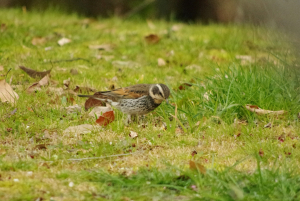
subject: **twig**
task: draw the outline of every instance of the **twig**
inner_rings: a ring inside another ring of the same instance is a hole
[[[67,62],[71,62],[79,60],[84,60],[82,61],[91,62],[87,59],[81,58],[75,58],[73,59],[59,60],[44,62],[47,63],[52,63]]]
[[[5,76],[5,81],[6,83],[6,79],[8,74],[11,70],[13,68],[10,68],[7,72]]]
[[[152,3],[156,1],[157,0],[146,0],[140,4],[125,14],[124,17],[125,19],[130,17],[141,10],[145,8]]]

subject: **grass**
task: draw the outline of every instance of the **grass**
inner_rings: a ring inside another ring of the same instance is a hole
[[[0,12],[0,24],[3,24],[0,33],[0,65],[4,67],[0,74],[5,75],[8,70],[12,69],[6,77],[20,97],[15,105],[1,103],[0,108],[0,197],[5,200],[132,200],[298,200],[299,192],[299,126],[298,122],[299,102],[299,84],[292,49],[281,34],[271,30],[245,25],[220,25],[182,24],[175,22],[133,20],[127,22],[117,18],[105,19],[88,19],[51,10],[43,13],[35,12],[23,12],[17,9],[2,10]],[[51,79],[58,81],[57,88],[63,86],[63,80],[71,79],[70,90],[78,86],[88,86],[99,90],[108,90],[111,85],[122,87],[139,83],[165,83],[172,89],[171,105],[163,104],[153,112],[142,118],[143,124],[133,123],[126,127],[123,122],[125,115],[115,110],[116,120],[106,127],[81,135],[69,134],[62,132],[69,127],[84,124],[95,124],[95,118],[89,117],[86,112],[68,114],[65,107],[76,104],[83,106],[85,100],[71,94],[61,95],[47,92],[48,87],[30,95],[24,90],[36,81],[19,69],[20,65],[40,71],[51,69]],[[245,109],[246,104],[256,105],[263,109],[288,111],[284,116],[257,115]],[[205,174],[189,168],[189,160],[197,161],[207,169]],[[152,33],[156,34],[161,38],[158,44],[148,44],[143,37]],[[112,50],[89,49],[89,45],[111,44]],[[64,37],[71,39],[71,43],[59,47],[57,41]],[[165,66],[157,66],[158,57],[167,61]],[[133,139],[128,136],[130,131],[138,132],[138,137]],[[190,83],[190,87],[184,85],[186,90],[178,90],[183,83]],[[79,73],[74,75],[69,72],[75,68]],[[37,45],[31,43],[39,38]],[[74,101],[66,101],[73,96]]]

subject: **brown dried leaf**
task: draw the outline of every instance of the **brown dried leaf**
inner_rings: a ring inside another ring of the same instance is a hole
[[[193,156],[197,154],[197,151],[195,150],[193,150],[191,154]]]
[[[50,78],[48,73],[46,76],[41,79],[38,83],[40,86],[45,86],[49,84],[49,80]]]
[[[282,115],[286,113],[286,111],[282,110],[278,111],[274,111],[262,109],[255,105],[252,105],[248,104],[244,107],[246,107],[246,109],[252,112],[254,112],[259,115],[271,114],[278,115]]]
[[[46,75],[46,76],[42,78],[39,82],[34,83],[30,86],[28,87],[26,91],[27,93],[31,93],[36,91],[41,90],[41,86],[45,86],[49,84],[49,74]]]
[[[138,137],[138,136],[137,132],[131,131],[130,130],[129,136],[133,139],[137,137]]]
[[[26,89],[27,94],[28,93],[31,93],[36,91],[41,90],[41,88],[38,82],[34,83]]]
[[[34,45],[37,46],[38,45],[42,45],[46,43],[46,38],[42,37],[34,37],[31,42],[33,46]]]
[[[46,76],[48,74],[50,74],[51,70],[52,69],[45,71],[41,72],[28,68],[27,68],[23,66],[19,66],[22,70],[26,72],[30,77],[35,78],[42,78]]]
[[[85,103],[85,109],[86,111],[90,108],[98,106],[106,106],[106,103],[100,100],[99,100],[92,98],[88,98]]]
[[[68,79],[63,81],[64,87],[64,89],[68,89],[70,84],[70,78],[68,78]]]
[[[189,163],[190,169],[193,170],[198,170],[200,173],[205,174],[206,174],[206,170],[204,166],[201,164],[197,162],[191,161],[190,159]]]
[[[158,57],[157,63],[158,61],[158,66],[165,66],[166,64],[167,63],[163,60],[165,59],[159,58]]]
[[[263,152],[262,147],[259,151],[259,154],[262,158],[264,155],[264,150]]]
[[[4,32],[7,28],[6,24],[4,23],[2,23],[0,29],[1,32]]]
[[[185,90],[187,85],[188,88],[189,87],[193,86],[192,85],[188,83],[183,83],[183,84],[179,86],[179,90]]]
[[[77,75],[78,74],[78,70],[77,69],[73,69],[73,67],[70,71],[71,74],[73,75]]]
[[[13,90],[11,86],[7,83],[6,83],[5,79],[1,80],[0,81],[0,98],[2,102],[16,103],[15,102],[18,98],[19,100],[19,98],[18,94],[14,91]]]
[[[114,113],[113,111],[109,111],[107,112],[106,112],[97,119],[96,122],[98,124],[101,126],[105,126],[104,127],[111,123],[113,120],[114,122],[115,117],[114,119]]]
[[[158,35],[154,34],[150,34],[150,35],[145,36],[145,39],[147,43],[151,44],[155,44],[159,42],[160,41],[160,37]]]

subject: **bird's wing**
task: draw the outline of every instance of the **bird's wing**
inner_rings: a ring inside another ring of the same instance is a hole
[[[139,85],[128,86],[130,87],[116,89],[112,91],[101,92],[102,95],[114,97],[117,99],[121,99],[119,98],[126,99],[136,99],[146,95],[149,95],[149,88],[152,86],[148,84],[137,84]]]

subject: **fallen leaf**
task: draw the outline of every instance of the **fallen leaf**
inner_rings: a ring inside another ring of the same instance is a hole
[[[269,114],[282,115],[286,113],[286,111],[282,110],[278,111],[274,111],[262,109],[255,105],[252,105],[248,104],[244,107],[246,107],[246,109],[252,112],[254,112],[259,115]]]
[[[113,111],[109,111],[107,112],[106,112],[97,119],[96,122],[98,124],[101,126],[105,126],[104,127],[111,123],[113,120],[114,122],[114,113]]]
[[[46,76],[48,74],[50,74],[51,70],[52,69],[45,71],[41,72],[28,68],[27,68],[23,66],[19,66],[19,68],[20,68],[27,73],[30,77],[35,78],[42,78]]]
[[[26,90],[27,93],[30,93],[35,92],[41,90],[39,83],[33,83],[33,84],[29,86]]]
[[[80,107],[77,103],[76,105],[66,107],[65,109],[67,110],[67,114],[76,113],[80,113],[81,111],[81,105]]]
[[[7,29],[7,25],[4,23],[2,23],[0,29],[1,32],[5,31]]]
[[[71,134],[75,134],[75,135],[91,133],[92,131],[97,129],[98,128],[94,125],[87,124],[83,124],[81,125],[75,126],[71,126],[64,130],[63,133],[65,135]]]
[[[40,86],[44,86],[49,84],[49,80],[50,78],[48,73],[46,76],[41,79],[38,83]]]
[[[130,130],[129,136],[133,139],[137,137],[138,137],[138,136],[137,132],[131,131]]]
[[[38,46],[36,45],[42,45],[46,43],[46,38],[42,37],[34,37],[31,41],[32,45]]]
[[[0,66],[0,71],[3,71],[4,69],[4,67],[2,66]]]
[[[16,103],[15,102],[16,100],[20,98],[19,97],[18,95],[12,88],[8,83],[6,83],[5,79],[1,80],[0,81],[0,98],[2,102]]]
[[[89,114],[89,116],[94,117],[95,117],[95,115],[98,117],[105,113],[109,111],[112,111],[112,108],[110,107],[102,107],[101,106],[97,107],[93,108],[93,109]]]
[[[88,98],[85,103],[85,109],[86,111],[90,108],[98,106],[106,106],[106,103],[100,100],[99,100],[92,98]]]
[[[158,57],[157,63],[158,61],[158,66],[165,66],[166,64],[167,63],[163,60],[165,59],[159,58]]]
[[[189,87],[193,86],[191,84],[187,83],[183,83],[183,84],[179,86],[179,90],[184,90],[187,88],[185,86]]]
[[[48,85],[49,83],[49,74],[46,75],[46,76],[42,78],[39,82],[34,83],[25,90],[27,91],[25,92],[30,93],[41,90],[41,87],[44,86]]]
[[[96,92],[98,90],[94,89],[93,89],[89,87],[84,87],[76,86],[74,90],[73,91],[77,93],[79,92],[80,93],[92,92]]]
[[[155,34],[152,34],[145,36],[145,39],[147,43],[151,44],[155,44],[159,42],[160,41],[160,37]]]
[[[77,69],[73,69],[73,67],[70,71],[71,74],[73,75],[77,75],[78,74],[78,70]]]
[[[191,170],[196,170],[202,173],[203,174],[207,173],[206,172],[206,171],[205,167],[201,164],[197,162],[191,161],[190,159],[189,164],[189,166]]]
[[[103,44],[99,45],[89,45],[89,48],[92,49],[103,50],[108,51],[112,51],[114,49],[115,45],[111,44]]]
[[[264,150],[263,152],[262,147],[259,151],[259,154],[262,158],[264,155]]]
[[[68,79],[63,81],[64,87],[64,89],[68,89],[70,84],[70,78],[68,78]]]
[[[61,38],[58,42],[59,45],[62,46],[71,42],[71,40],[67,38]]]

